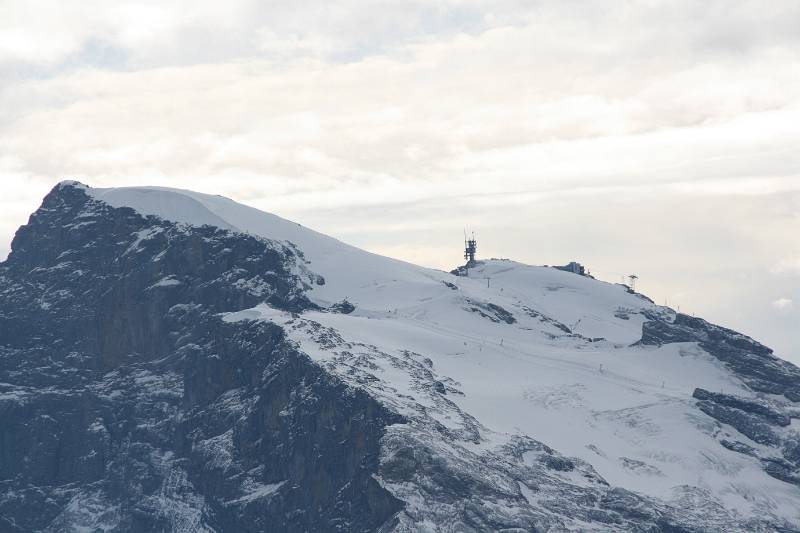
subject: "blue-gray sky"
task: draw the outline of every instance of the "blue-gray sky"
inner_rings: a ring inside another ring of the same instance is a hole
[[[58,179],[78,179],[94,186],[157,184],[218,193],[298,221],[370,250],[439,268],[459,263],[462,228],[476,229],[481,254],[543,264],[583,261],[600,278],[617,282],[623,274],[638,273],[641,290],[657,300],[745,332],[775,348],[784,357],[800,364],[800,34],[800,3],[793,1],[513,1],[265,2],[253,0],[203,1],[0,0],[0,258],[5,256],[14,231]]]

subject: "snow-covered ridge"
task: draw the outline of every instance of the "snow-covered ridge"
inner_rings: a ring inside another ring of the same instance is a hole
[[[346,297],[357,300],[363,305],[369,305],[367,301],[376,286],[402,282],[419,286],[429,286],[438,282],[443,274],[397,260],[379,256],[351,246],[298,224],[223,197],[189,191],[159,187],[86,188],[86,193],[115,207],[130,207],[145,215],[154,215],[170,221],[195,225],[208,225],[251,234],[274,240],[291,242],[301,250],[309,263],[309,268],[325,277],[327,283],[314,289],[312,297],[325,307]]]
[[[505,260],[482,261],[465,278],[372,254],[283,219],[222,197],[159,187],[85,189],[92,197],[116,207],[128,206],[144,214],[193,225],[210,225],[292,243],[304,254],[309,270],[324,277],[327,283],[312,288],[308,297],[325,309],[347,298],[356,308],[349,314],[310,311],[298,317],[263,305],[224,316],[226,321],[263,320],[281,325],[300,349],[347,382],[364,389],[413,420],[435,421],[449,436],[474,450],[496,450],[517,438],[531,437],[592,466],[607,482],[678,506],[699,491],[731,516],[751,516],[764,512],[800,525],[800,489],[768,475],[755,457],[720,446],[720,438],[735,441],[746,438],[697,409],[692,394],[698,388],[746,397],[756,396],[740,379],[696,342],[676,342],[659,346],[640,346],[643,323],[654,318],[672,322],[675,313],[616,285],[546,267],[535,267]],[[763,456],[774,453],[766,445],[748,443]],[[580,484],[581,480],[564,474],[565,482]],[[778,431],[797,431],[797,421]],[[406,501],[416,501],[408,494],[399,494]]]
[[[209,225],[275,240],[292,242],[304,255],[310,269],[326,278],[325,285],[315,287],[310,297],[325,307],[346,298],[354,302],[361,311],[381,312],[414,305],[418,302],[442,297],[451,293],[445,283],[457,278],[450,274],[367,252],[295,223],[223,197],[183,190],[160,187],[93,188],[81,185],[90,196],[116,207],[130,207],[145,215],[154,215],[171,221],[193,225]],[[629,295],[622,287],[595,281],[548,268],[530,267],[513,262],[485,262],[483,270],[475,271],[475,280],[462,280],[477,299],[502,296],[500,289],[509,290],[508,298],[525,298],[531,289],[537,293],[540,287],[552,292],[554,287],[566,288],[559,294],[575,301],[591,287],[592,301],[595,296],[603,298],[602,308],[640,309],[654,307],[637,297]],[[583,319],[581,334],[595,336],[590,325],[592,318],[565,313],[558,319],[571,325]],[[506,278],[506,287],[497,284],[488,290],[483,290],[483,277]],[[524,267],[526,273],[519,277],[519,267]]]

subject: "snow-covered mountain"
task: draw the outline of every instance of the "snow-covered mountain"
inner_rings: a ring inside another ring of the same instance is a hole
[[[62,182],[15,237],[10,257],[0,268],[0,531],[514,531],[800,531],[800,371],[748,337],[658,305],[625,287],[552,268],[529,266],[507,260],[485,260],[455,275],[371,254],[296,224],[218,196],[155,187],[96,189],[74,182]]]

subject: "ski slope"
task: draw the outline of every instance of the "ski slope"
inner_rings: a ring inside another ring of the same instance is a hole
[[[131,207],[141,213],[191,225],[209,225],[290,243],[303,253],[308,270],[325,277],[325,284],[311,288],[308,297],[324,309],[347,298],[356,308],[349,314],[313,310],[298,317],[263,305],[224,316],[226,321],[265,320],[282,325],[299,348],[342,379],[364,389],[413,419],[428,418],[462,435],[478,435],[464,446],[493,450],[519,435],[528,435],[566,455],[588,462],[609,483],[674,504],[698,490],[732,513],[745,516],[767,512],[800,524],[800,489],[768,476],[753,458],[722,448],[717,441],[718,426],[695,407],[692,392],[696,387],[745,396],[753,394],[730,372],[695,343],[676,343],[657,347],[636,345],[642,336],[642,323],[654,315],[669,320],[675,313],[619,286],[547,267],[530,266],[507,260],[481,261],[465,278],[369,253],[292,222],[219,196],[155,187],[85,189],[92,197],[116,207]],[[584,482],[572,473],[564,473],[566,481],[577,484]]]

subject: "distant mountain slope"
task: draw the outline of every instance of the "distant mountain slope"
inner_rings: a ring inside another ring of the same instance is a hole
[[[654,304],[622,287],[563,271],[502,260],[481,261],[461,277],[368,253],[291,222],[217,196],[160,188],[93,189],[71,181],[56,187],[16,237],[0,271],[0,531],[643,531],[662,532],[800,531],[800,370],[750,338]]]

